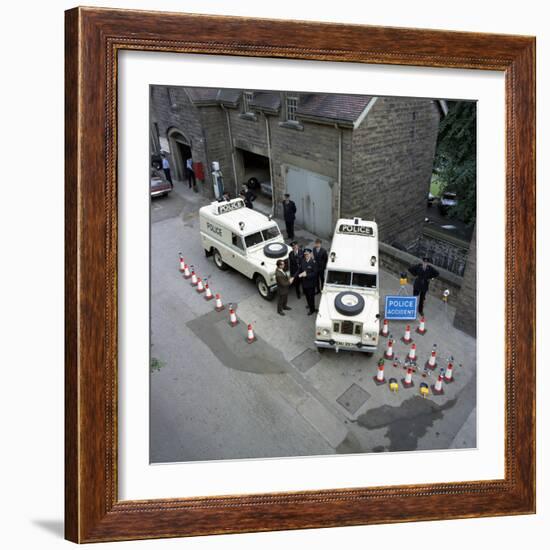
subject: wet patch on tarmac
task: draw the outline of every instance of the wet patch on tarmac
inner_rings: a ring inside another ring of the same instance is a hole
[[[227,309],[221,312],[211,312],[188,322],[187,325],[190,329],[226,367],[236,370],[259,374],[279,374],[288,373],[289,369],[288,363],[281,352],[266,342],[258,338],[256,342],[249,344],[247,340],[247,325],[241,319],[236,327],[232,327],[229,323],[229,316]]]
[[[373,429],[388,428],[386,436],[390,442],[387,451],[411,451],[417,449],[419,439],[427,433],[428,428],[432,426],[435,420],[442,419],[444,411],[453,408],[457,401],[456,397],[443,405],[438,405],[420,396],[416,396],[405,401],[398,407],[386,405],[370,410],[359,417],[357,423],[366,429]]]

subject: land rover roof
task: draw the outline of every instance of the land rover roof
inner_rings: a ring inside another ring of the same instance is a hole
[[[261,230],[277,225],[275,221],[270,220],[266,215],[252,209],[245,207],[243,199],[237,198],[230,201],[218,202],[213,202],[209,205],[205,206],[200,209],[200,214],[210,219],[214,222],[219,223],[229,228],[235,233],[243,236]],[[244,227],[239,224],[244,223]]]
[[[378,242],[377,225],[375,222],[362,220],[358,218],[353,219],[339,219],[336,224],[328,260],[327,269],[332,270],[339,270],[351,272],[378,272]],[[374,267],[371,263],[372,256],[376,257],[376,261]]]

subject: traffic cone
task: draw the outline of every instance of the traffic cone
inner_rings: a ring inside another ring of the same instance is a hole
[[[454,381],[452,369],[453,369],[453,365],[452,363],[448,363],[448,365],[444,375],[444,380],[446,383],[450,383]]]
[[[193,267],[191,267],[191,285],[193,286],[197,286],[198,282],[198,279]]]
[[[416,361],[416,344],[413,343],[409,351],[408,357],[409,361],[414,362]]]
[[[205,287],[204,286],[201,278],[198,278],[197,284],[196,287],[196,291],[199,293],[201,293],[205,291]]]
[[[247,333],[247,341],[249,344],[254,342],[256,339],[252,326],[252,324],[248,324]]]
[[[417,333],[423,335],[427,332],[427,329],[425,327],[425,319],[423,315],[420,320],[420,323],[416,330]]]
[[[405,378],[401,380],[402,384],[405,388],[409,388],[414,386],[414,383],[412,379],[412,374],[413,370],[410,366],[408,369],[407,367],[407,372]]]
[[[235,326],[238,324],[238,320],[234,310],[232,306],[231,306],[229,310],[230,317],[230,321],[231,326]]]
[[[389,387],[390,391],[395,392],[393,393],[398,393],[398,388],[399,388],[397,380],[394,378],[390,378],[389,381]]]
[[[213,299],[214,297],[210,288],[207,281],[206,283],[205,281],[205,292],[204,299],[208,301]]]
[[[384,319],[383,324],[383,326],[380,332],[380,335],[384,337],[388,337],[389,333],[389,327],[388,320],[386,319]]]
[[[427,368],[433,371],[436,367],[437,366],[436,357],[436,351],[437,350],[433,349],[432,350],[430,357],[425,366]]]
[[[216,294],[215,309],[217,312],[221,311],[225,308],[223,304],[221,299],[220,294]]]
[[[183,276],[185,279],[189,279],[191,277],[191,273],[187,264],[185,264],[184,267]]]
[[[405,333],[403,337],[402,336],[402,341],[407,344],[411,343],[412,342],[410,329],[410,325],[406,325]]]
[[[377,385],[382,385],[386,383],[386,381],[384,375],[384,362],[385,361],[381,360],[378,365],[378,369],[377,373],[375,377],[373,377],[376,384]]]
[[[429,389],[428,384],[424,383],[426,382],[421,382],[419,389],[420,389],[420,393],[424,399],[425,398],[429,395]]]
[[[393,350],[393,340],[390,338],[388,341],[386,350],[384,356],[387,359],[393,359],[394,355]]]
[[[185,267],[185,262],[183,257],[181,253],[179,253],[179,260],[180,268],[179,266],[180,272],[184,273],[183,272]]]
[[[442,395],[444,394],[443,383],[443,375],[439,374],[436,382],[435,385],[432,385],[432,392],[436,395]]]

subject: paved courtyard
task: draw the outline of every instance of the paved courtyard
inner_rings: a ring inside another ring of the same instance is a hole
[[[427,334],[416,334],[417,322],[411,325],[413,339],[417,347],[418,365],[422,367],[436,345],[438,366],[434,373],[420,371],[413,375],[414,387],[406,389],[400,382],[405,375],[402,364],[385,361],[385,377],[399,380],[399,391],[392,394],[387,384],[378,387],[374,382],[378,361],[383,355],[386,339],[381,338],[378,353],[370,357],[360,352],[326,350],[320,354],[313,343],[315,316],[306,316],[305,301],[291,293],[286,317],[277,316],[276,303],[263,301],[252,282],[233,270],[222,272],[204,255],[199,238],[198,209],[205,200],[178,182],[171,196],[153,201],[151,241],[151,355],[156,361],[151,373],[151,462],[160,462],[372,452],[403,451],[476,447],[476,340],[452,326],[453,309],[434,296],[428,296],[425,307]],[[180,250],[200,277],[206,277],[213,292],[221,294],[224,304],[234,303],[240,323],[234,328],[228,322],[228,309],[218,313],[179,273],[178,254]],[[444,385],[444,395],[420,396],[419,386],[422,381],[431,386],[450,357],[454,358],[454,382]],[[385,294],[398,294],[400,281],[392,273],[380,271],[380,312]],[[403,361],[410,347],[400,341],[407,322],[390,322],[390,332],[395,339],[394,352]],[[311,244],[315,237],[300,229],[296,233],[301,244]],[[246,343],[246,324],[252,323],[258,341]]]

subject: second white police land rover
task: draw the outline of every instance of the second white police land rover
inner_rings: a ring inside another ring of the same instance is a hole
[[[286,266],[290,248],[285,244],[277,223],[261,213],[245,207],[244,201],[239,198],[228,201],[214,202],[199,209],[201,242],[207,256],[213,256],[214,262],[219,269],[225,270],[230,266],[254,281],[261,296],[267,300],[271,300],[276,290],[275,272],[277,260],[284,259]]]
[[[315,343],[318,348],[332,348],[336,350],[353,350],[371,353],[376,352],[379,333],[378,242],[377,226],[375,222],[366,221],[359,218],[352,219],[339,219],[336,225],[328,260],[325,276],[325,281],[318,310],[315,331]]]

